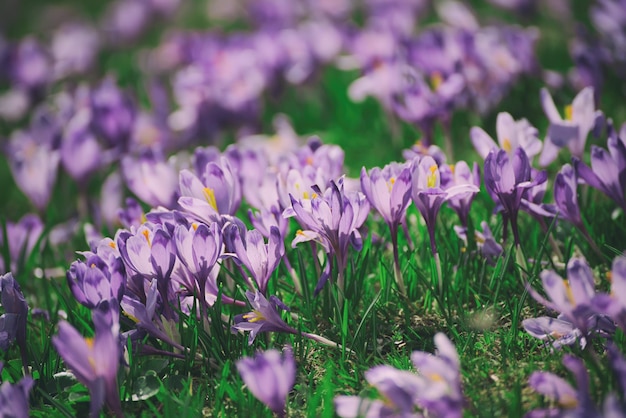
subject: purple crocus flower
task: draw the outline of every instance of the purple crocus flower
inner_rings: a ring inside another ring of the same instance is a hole
[[[475,231],[475,239],[477,247],[481,255],[486,258],[490,264],[495,264],[496,259],[502,255],[504,251],[502,247],[495,239],[486,221],[482,221],[480,225],[482,229],[481,233],[477,228]],[[465,246],[468,244],[467,227],[455,226],[454,229],[460,239],[464,242]]]
[[[562,279],[556,272],[549,270],[542,271],[540,275],[544,288],[549,300],[540,295],[533,289],[529,287],[529,292],[539,303],[560,314],[557,321],[543,318],[529,319],[524,320],[523,324],[529,333],[541,339],[556,339],[558,345],[574,342],[573,337],[581,336],[580,343],[585,346],[587,339],[595,334],[608,335],[614,333],[615,325],[606,316],[596,313],[594,306],[594,300],[596,296],[592,271],[584,259],[572,258],[567,264],[567,280]]]
[[[29,418],[29,395],[35,382],[31,377],[27,376],[15,384],[12,384],[7,381],[0,386],[0,416],[3,416],[15,418]],[[0,363],[0,373],[2,369],[2,363]]]
[[[459,161],[458,163],[449,165],[445,164],[440,166],[441,185],[444,190],[448,190],[456,186],[463,185],[472,185],[479,189],[481,181],[480,178],[480,169],[476,161],[471,169],[467,163],[463,161]],[[465,193],[460,195],[448,198],[447,203],[458,215],[462,226],[467,226],[469,217],[470,207],[476,193]]]
[[[253,357],[244,357],[237,362],[237,368],[243,380],[254,396],[270,408],[277,416],[281,417],[285,416],[285,406],[287,395],[292,388],[295,382],[296,372],[296,365],[291,348],[287,347],[282,354],[277,350],[273,349],[258,353]]]
[[[517,217],[520,207],[522,198],[526,190],[535,185],[544,181],[547,176],[545,172],[539,173],[534,180],[531,181],[531,170],[530,163],[526,154],[522,148],[517,148],[511,156],[504,150],[491,150],[487,156],[484,166],[484,178],[486,187],[489,193],[497,198],[502,206],[505,223],[510,221],[516,246],[520,244],[520,240],[517,222]]]
[[[101,301],[108,301],[113,298],[120,302],[124,293],[125,285],[125,272],[124,265],[121,258],[115,258],[112,266],[96,255],[91,255],[84,261],[74,261],[67,272],[67,280],[69,287],[77,301],[90,309],[94,309]]]
[[[496,122],[496,130],[498,145],[481,127],[473,127],[470,131],[470,135],[472,143],[479,154],[484,160],[492,149],[503,149],[510,154],[518,147],[523,148],[529,159],[540,153],[542,147],[542,143],[538,137],[538,130],[529,123],[525,118],[517,121],[507,112],[500,112],[497,117]]]
[[[196,288],[203,304],[212,305],[217,297],[218,293],[217,283],[211,273],[216,268],[218,259],[223,255],[223,244],[222,235],[218,223],[214,222],[209,225],[201,223],[193,223],[189,226],[181,225],[177,225],[174,232],[174,241],[177,254],[182,263],[192,275],[197,284]],[[207,289],[209,289],[209,295],[207,295]]]
[[[457,184],[446,189],[442,188],[441,179],[441,174],[438,166],[432,157],[427,156],[418,161],[414,161],[412,171],[412,197],[415,204],[423,217],[427,227],[429,235],[432,254],[436,256],[438,252],[436,247],[435,236],[435,224],[437,215],[444,202],[452,198],[457,198],[464,199],[473,195],[480,190],[473,184],[468,183],[462,184]]]
[[[84,185],[90,175],[101,167],[110,162],[113,158],[107,157],[90,128],[91,116],[90,110],[85,108],[78,111],[72,118],[65,129],[64,136],[61,146],[61,158],[64,168],[70,175],[74,179]]]
[[[538,409],[530,412],[525,416],[529,418],[552,416],[574,416],[597,417],[601,416],[592,401],[589,390],[589,376],[583,361],[571,355],[565,355],[563,359],[563,363],[566,367],[575,377],[577,384],[577,390],[562,378],[552,373],[537,371],[532,374],[529,379],[529,384],[534,390],[555,401],[558,406],[547,409]]]
[[[545,166],[552,162],[557,156],[559,149],[567,145],[574,157],[581,157],[584,151],[586,141],[588,135],[594,127],[598,119],[602,117],[601,111],[595,111],[593,88],[587,87],[580,92],[575,98],[571,105],[568,105],[565,110],[565,116],[564,120],[560,115],[549,92],[545,88],[541,90],[541,100],[543,108],[550,122],[542,153],[539,160],[540,165]]]
[[[241,331],[244,332],[250,331],[248,342],[251,345],[258,333],[267,332],[283,332],[291,334],[300,334],[297,330],[285,323],[278,312],[278,308],[284,309],[287,307],[273,295],[269,301],[259,292],[246,291],[246,296],[253,310],[248,313],[235,316],[232,328],[233,332]]]
[[[202,173],[200,178],[188,170],[181,170],[179,180],[181,196],[178,201],[183,208],[205,222],[217,221],[223,215],[233,215],[240,206],[242,195],[240,182],[227,159],[223,156],[218,162],[209,162]]]
[[[10,264],[7,268],[11,271],[17,271],[34,251],[36,246],[39,241],[44,230],[44,225],[40,218],[34,214],[26,214],[17,222],[6,222],[7,243],[10,257]],[[0,274],[5,268],[3,259],[0,257]],[[0,244],[3,244],[3,238],[0,236]]]
[[[411,359],[418,374],[407,371],[398,370],[390,366],[383,365],[372,368],[365,375],[367,381],[381,393],[385,401],[366,399],[355,396],[340,396],[335,398],[335,411],[341,417],[414,417],[423,416],[416,411],[422,411],[423,415],[436,418],[451,417],[461,417],[464,404],[461,384],[459,359],[455,347],[443,333],[437,333],[434,338],[438,351],[436,355],[424,352],[412,352]]]
[[[288,217],[294,217],[305,230],[297,232],[296,237],[292,242],[292,248],[299,243],[314,240],[322,245],[329,258],[325,272],[320,278],[316,287],[315,294],[319,293],[330,275],[331,262],[333,255],[336,259],[338,273],[337,284],[340,291],[344,291],[344,275],[347,264],[348,248],[350,244],[357,250],[362,249],[362,238],[358,230],[364,223],[369,212],[370,206],[365,196],[361,193],[344,193],[343,177],[338,183],[331,181],[328,189],[323,193],[317,186],[313,187],[314,192],[309,199],[297,199],[290,195],[293,207],[285,209],[283,216]]]
[[[107,78],[91,93],[92,125],[95,132],[104,139],[109,146],[125,148],[126,147],[133,128],[136,112],[135,106],[127,94],[120,90],[113,78]]]
[[[235,225],[230,225],[225,232],[229,239],[230,244],[235,254],[235,259],[245,266],[260,291],[263,295],[267,295],[267,287],[270,277],[276,269],[284,253],[284,242],[277,228],[271,226],[269,241],[266,245],[262,235],[258,230],[251,230],[246,232],[242,231]]]
[[[26,329],[27,323],[28,305],[18,283],[10,272],[0,276],[0,301],[5,313],[0,318],[0,349],[6,352],[10,344],[16,340],[22,354],[23,361],[26,360]],[[26,367],[26,362],[23,366]]]
[[[121,347],[119,337],[119,324],[115,321],[111,322],[110,315],[119,316],[119,307],[116,300],[112,299],[108,305],[101,305],[100,309],[93,310],[92,315],[95,327],[95,338],[83,338],[73,326],[65,321],[60,321],[58,334],[52,338],[52,343],[69,368],[79,381],[88,387],[91,395],[90,417],[98,417],[104,402],[117,417],[123,416],[117,383],[117,373],[121,357]]]
[[[16,131],[12,134],[8,147],[8,152],[10,168],[16,183],[20,189],[40,212],[44,210],[51,196],[54,184],[56,180],[58,166],[60,159],[60,152],[53,148],[51,143],[37,140],[32,133],[21,131]]]
[[[578,159],[574,158],[573,163],[577,173],[584,181],[592,187],[602,192],[613,200],[626,212],[626,130],[622,129],[618,135],[611,123],[609,123],[609,137],[607,143],[608,151],[596,146],[592,146],[591,151],[591,168]]]
[[[178,176],[177,171],[170,162],[161,160],[153,156],[145,156],[137,159],[126,155],[122,160],[121,165],[124,178],[129,189],[138,197],[143,201],[152,206],[164,206],[167,208],[172,208],[176,201],[178,182]]]
[[[69,75],[84,73],[92,66],[98,53],[100,45],[100,41],[98,33],[95,28],[87,24],[79,23],[68,23],[56,30],[51,41],[50,49],[54,59],[54,72],[55,78],[59,79]]]
[[[622,330],[626,331],[626,256],[622,255],[617,257],[613,260],[611,272],[609,274],[611,282],[611,291],[609,294],[601,293],[594,297],[592,303],[595,311],[609,316]]]
[[[371,170],[369,176],[363,166],[360,178],[361,188],[371,205],[380,213],[390,230],[393,250],[396,281],[401,292],[406,293],[400,267],[398,249],[398,227],[405,222],[406,211],[410,202],[411,192],[411,171],[408,164],[391,163],[382,169],[376,167]]]

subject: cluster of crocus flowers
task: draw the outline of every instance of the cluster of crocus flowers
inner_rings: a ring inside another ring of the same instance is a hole
[[[357,396],[339,396],[335,398],[335,412],[341,417],[350,418],[363,416],[372,417],[405,417],[409,416],[450,417],[461,417],[464,404],[460,376],[460,363],[456,349],[450,340],[442,333],[437,333],[434,339],[438,351],[436,355],[419,351],[413,352],[411,359],[417,373],[400,370],[386,365],[376,366],[365,373],[366,381],[378,390],[383,399],[370,399]]]

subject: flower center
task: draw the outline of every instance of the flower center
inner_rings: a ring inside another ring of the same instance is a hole
[[[266,319],[264,315],[260,312],[258,310],[254,310],[251,312],[243,315],[243,318],[247,320],[248,322],[253,323],[260,321],[265,321]]]
[[[205,199],[210,206],[217,212],[218,212],[217,205],[215,197],[214,189],[213,189],[209,187],[204,187],[203,192]]]
[[[512,149],[512,146],[510,140],[507,138],[506,137],[503,141],[502,146],[504,150],[508,153],[510,153]]]
[[[430,188],[435,188],[437,184],[437,178],[436,174],[438,170],[438,166],[435,164],[431,166],[430,165],[429,172],[427,175],[427,187]]]
[[[572,121],[573,119],[573,106],[570,104],[565,107],[565,120]]]

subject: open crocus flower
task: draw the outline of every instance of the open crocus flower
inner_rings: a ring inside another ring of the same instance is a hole
[[[336,257],[338,274],[337,283],[340,290],[344,292],[344,275],[347,264],[348,248],[350,244],[358,251],[362,248],[362,238],[358,230],[364,223],[369,212],[370,206],[365,196],[361,193],[344,193],[343,177],[337,182],[331,181],[328,189],[324,193],[315,185],[310,200],[304,199],[298,200],[291,195],[292,207],[286,209],[283,214],[284,217],[295,217],[304,230],[297,231],[296,237],[292,242],[292,248],[299,243],[313,240],[321,244],[328,256],[326,271],[319,280],[314,293],[319,293],[329,277],[331,269],[332,257]]]
[[[523,148],[530,160],[541,151],[542,143],[539,139],[537,129],[530,124],[525,118],[517,121],[507,112],[500,112],[497,117],[496,122],[496,131],[498,142],[497,144],[482,128],[478,127],[471,128],[470,135],[472,143],[479,154],[484,159],[492,149],[502,149],[511,154],[516,148]]]
[[[539,159],[539,164],[544,167],[555,160],[560,148],[567,146],[574,157],[582,157],[588,135],[602,116],[602,112],[595,109],[593,88],[587,87],[577,94],[571,105],[566,106],[564,119],[560,115],[548,90],[544,88],[541,91],[541,103],[550,123],[547,136],[544,142],[543,151]]]
[[[3,416],[17,418],[29,418],[29,394],[35,382],[31,377],[27,376],[15,384],[12,384],[7,381],[0,386],[0,416]],[[0,372],[2,371],[3,365],[0,361]]]
[[[110,320],[111,314],[119,317],[119,307],[116,300],[112,299],[110,304],[101,304],[99,308],[92,311],[95,328],[95,338],[83,338],[73,326],[65,321],[60,321],[58,334],[52,338],[52,343],[69,368],[79,381],[88,387],[91,396],[90,417],[98,417],[104,402],[117,417],[123,417],[117,383],[117,373],[121,357],[121,347],[119,339],[119,323]],[[107,312],[109,309],[115,312]]]
[[[411,358],[413,364],[417,370],[417,374],[412,372],[399,370],[385,365],[375,367],[366,372],[365,376],[367,381],[379,391],[384,400],[366,399],[356,396],[339,396],[335,398],[335,412],[341,417],[418,417],[425,416],[437,418],[450,417],[462,417],[463,401],[460,374],[460,364],[457,352],[451,341],[443,333],[439,333],[434,336],[438,351],[436,355],[417,351],[412,353]]]
[[[472,168],[464,161],[459,161],[458,163],[449,165],[445,164],[440,166],[441,184],[444,190],[448,190],[456,186],[463,185],[473,185],[477,188],[480,188],[481,179],[480,178],[480,170],[478,164],[474,163]],[[476,193],[462,193],[448,198],[447,203],[458,215],[462,226],[467,226],[469,215],[470,207]]]
[[[412,171],[412,197],[415,204],[423,217],[427,227],[429,235],[432,254],[436,257],[437,251],[435,239],[435,224],[437,215],[444,202],[452,198],[465,198],[473,195],[480,190],[473,184],[468,183],[455,185],[445,189],[441,186],[441,174],[438,166],[432,157],[427,156],[418,161],[414,160]]]
[[[548,317],[532,318],[523,321],[524,328],[532,335],[543,340],[554,340],[557,346],[574,343],[579,336],[583,346],[587,343],[587,339],[595,334],[610,335],[615,331],[615,325],[605,315],[599,314],[594,304],[596,297],[593,274],[589,266],[584,259],[571,258],[567,266],[567,281],[560,277],[556,272],[549,270],[544,270],[540,275],[544,288],[549,300],[540,295],[533,289],[529,287],[529,292],[539,303],[560,314],[556,320]]]
[[[248,388],[254,395],[258,399],[270,408],[277,416],[282,417],[285,415],[285,406],[287,395],[294,385],[296,373],[296,365],[291,348],[287,346],[282,355],[278,351],[273,349],[258,353],[253,357],[247,357],[243,358],[237,362],[237,368],[241,376]]]
[[[547,175],[545,172],[538,173],[534,180],[531,180],[531,170],[530,163],[526,154],[522,148],[517,148],[511,156],[504,150],[494,150],[490,151],[485,161],[484,168],[484,178],[486,187],[489,193],[498,200],[502,206],[504,219],[505,223],[510,222],[514,237],[515,244],[519,246],[520,240],[517,222],[517,218],[524,192],[528,189],[544,181]]]
[[[237,210],[241,202],[242,195],[240,181],[232,170],[227,158],[221,157],[219,162],[208,162],[200,178],[188,170],[181,170],[179,180],[181,196],[178,201],[185,210],[202,220],[209,223],[220,219],[222,215],[233,215]]]
[[[298,331],[284,322],[277,309],[279,307],[283,309],[287,308],[282,302],[275,297],[270,297],[269,301],[259,292],[246,291],[246,297],[253,309],[251,312],[244,314],[235,316],[232,328],[234,332],[239,331],[250,331],[249,344],[252,344],[258,333],[265,332],[284,332],[292,334],[298,334]]]
[[[618,135],[610,123],[609,125],[608,152],[600,147],[592,146],[591,151],[591,168],[578,159],[574,159],[574,165],[579,176],[589,185],[605,194],[619,205],[622,210],[626,211],[626,128],[622,128]]]
[[[235,254],[235,259],[246,267],[261,293],[265,295],[267,292],[267,287],[270,277],[276,269],[284,253],[284,243],[277,228],[271,226],[269,241],[266,245],[261,233],[256,230],[251,230],[246,232],[242,231],[235,225],[231,224],[225,233],[228,235],[230,243]]]
[[[589,390],[589,376],[583,361],[571,355],[566,355],[563,359],[563,363],[574,376],[577,384],[577,390],[573,387],[564,379],[552,373],[537,371],[532,374],[529,379],[529,384],[535,391],[540,393],[556,402],[556,406],[548,409],[538,409],[530,412],[525,416],[529,418],[539,417],[568,416],[597,417],[602,416],[598,411],[591,398]],[[623,416],[621,415],[603,415],[606,416]]]
[[[592,302],[594,309],[598,312],[608,315],[622,330],[626,332],[626,255],[621,255],[614,259],[612,265],[612,269],[609,275],[611,279],[611,294],[601,293],[594,297]]]
[[[404,223],[407,208],[410,202],[411,194],[411,172],[408,164],[392,163],[381,169],[377,167],[372,169],[368,175],[364,167],[361,172],[360,180],[361,188],[371,205],[380,213],[390,230],[393,250],[396,281],[401,292],[405,293],[404,283],[401,276],[398,248],[398,227]]]

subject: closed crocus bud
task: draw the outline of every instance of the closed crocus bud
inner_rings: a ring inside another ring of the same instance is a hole
[[[282,417],[285,415],[285,407],[287,395],[294,385],[296,373],[296,365],[291,348],[287,347],[282,354],[278,351],[274,349],[259,353],[252,357],[243,358],[237,362],[237,368],[241,376],[248,388],[254,395],[258,399],[270,408],[277,416]]]

